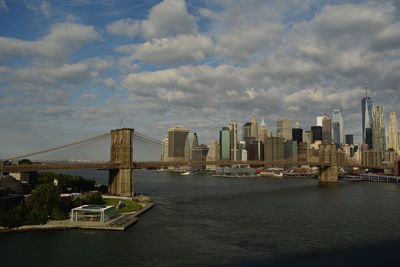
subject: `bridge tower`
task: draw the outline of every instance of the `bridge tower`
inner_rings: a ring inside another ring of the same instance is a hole
[[[322,166],[320,167],[320,171],[319,182],[322,183],[336,183],[338,182],[338,178],[337,163],[338,158],[336,145],[332,144],[321,144],[319,148],[319,155],[320,163],[329,164],[329,166]]]
[[[132,138],[134,130],[129,128],[124,128],[120,129],[111,130],[111,138],[110,159],[110,163],[114,163],[120,165],[119,169],[113,169],[109,170],[109,177],[108,192],[109,194],[127,197],[132,197],[134,192],[133,187],[133,171],[132,167],[133,157],[133,151]]]

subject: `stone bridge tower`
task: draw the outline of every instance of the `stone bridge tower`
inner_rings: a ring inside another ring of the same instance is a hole
[[[329,166],[322,166],[320,167],[320,171],[319,182],[322,183],[334,183],[338,182],[338,172],[337,168],[338,154],[337,150],[336,145],[332,144],[321,144],[319,148],[319,157],[320,163],[327,164],[329,164]]]
[[[133,171],[132,167],[133,157],[133,151],[132,138],[134,130],[129,128],[123,128],[121,129],[111,130],[111,138],[110,159],[110,163],[114,163],[120,165],[119,169],[113,169],[109,170],[109,176],[108,193],[112,195],[124,196],[125,197],[132,197],[134,193],[133,186]]]

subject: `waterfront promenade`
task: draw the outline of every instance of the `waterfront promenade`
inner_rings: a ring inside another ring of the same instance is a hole
[[[142,209],[134,212],[131,212],[118,214],[112,219],[108,221],[103,223],[99,222],[72,222],[70,219],[58,221],[50,221],[45,224],[41,225],[26,225],[14,228],[8,228],[0,227],[0,233],[21,232],[39,231],[56,230],[78,229],[95,230],[106,230],[123,231],[138,221],[138,217],[153,207],[155,203],[147,203]]]

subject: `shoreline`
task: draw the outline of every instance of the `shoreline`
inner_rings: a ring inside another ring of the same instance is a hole
[[[45,231],[49,231],[51,230],[56,231],[73,229],[96,230],[119,231],[123,231],[138,221],[138,217],[143,214],[149,210],[154,206],[154,202],[150,202],[144,206],[141,210],[134,212],[122,213],[117,217],[105,223],[95,222],[71,222],[70,219],[66,220],[58,221],[49,221],[45,224],[41,225],[25,225],[13,228],[0,227],[0,234],[5,233],[18,233],[22,232]]]

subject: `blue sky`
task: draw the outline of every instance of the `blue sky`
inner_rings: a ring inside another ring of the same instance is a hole
[[[386,114],[391,111],[398,112],[400,76],[400,42],[399,1],[319,1],[315,0],[261,1],[186,1],[182,0],[146,1],[98,0],[44,1],[0,0],[0,158],[62,144],[118,128],[122,119],[125,127],[130,127],[161,140],[169,127],[182,125],[197,132],[201,142],[207,143],[218,138],[218,130],[233,118],[241,125],[255,115],[260,120],[264,117],[270,129],[274,132],[277,118],[284,116],[291,118],[293,125],[298,120],[306,130],[315,124],[315,117],[324,113],[331,115],[334,108],[343,108],[346,133],[354,134],[359,139],[361,128],[360,101],[363,95],[362,83],[367,82],[374,104],[383,106]]]

